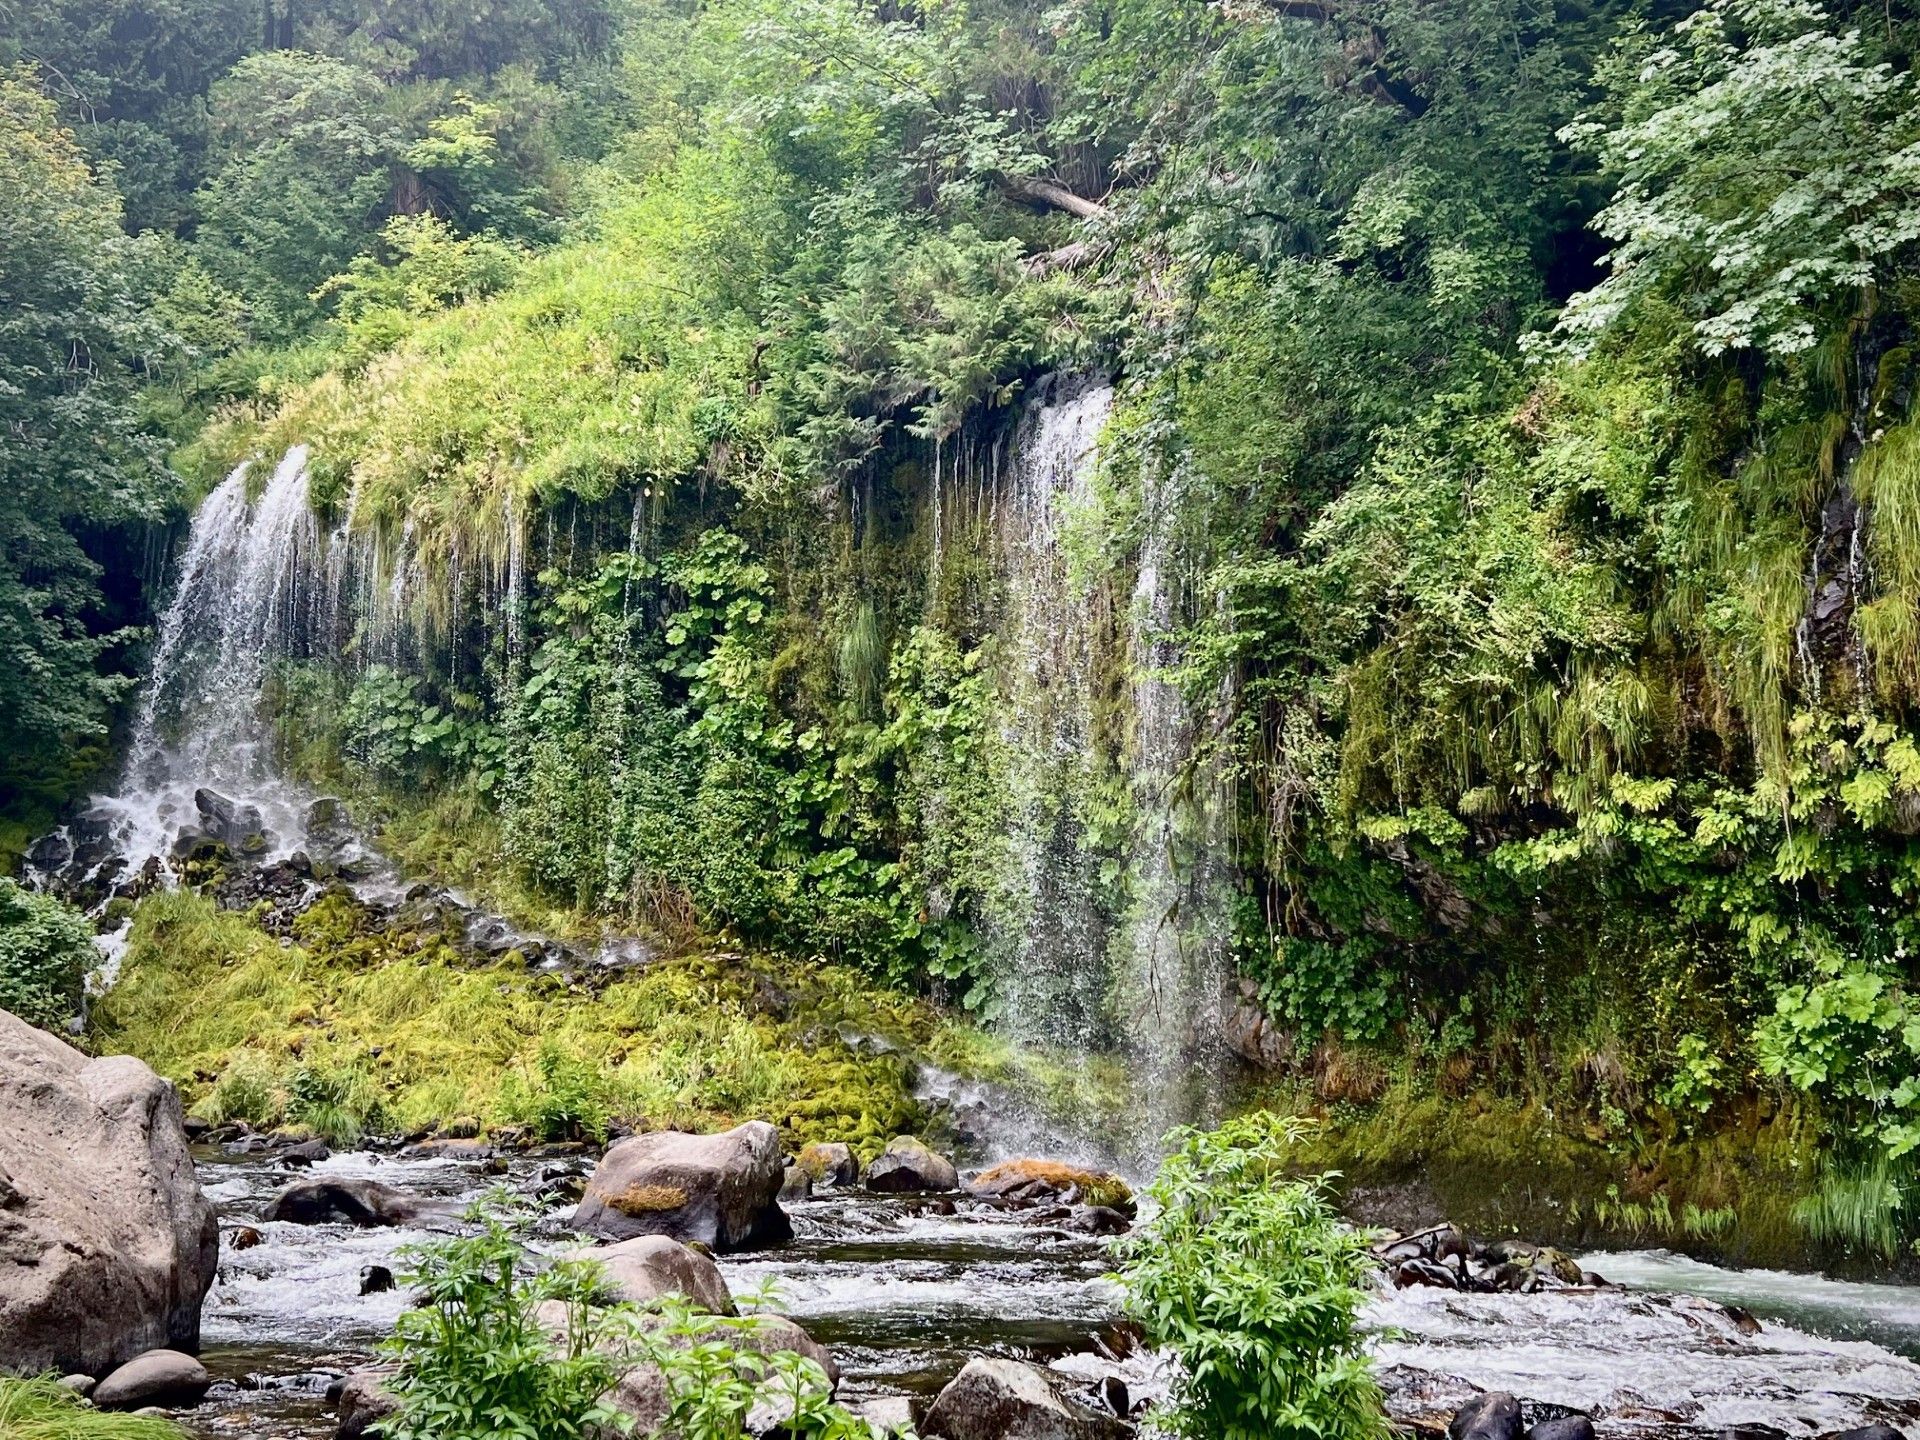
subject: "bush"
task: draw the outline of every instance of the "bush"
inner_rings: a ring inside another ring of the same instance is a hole
[[[30,892],[12,880],[0,879],[0,1007],[37,1026],[53,1029],[80,1010],[85,976],[101,958],[93,943],[93,928],[81,913],[53,897]]]
[[[1147,1191],[1158,1211],[1122,1244],[1122,1283],[1128,1313],[1143,1326],[1147,1344],[1176,1354],[1183,1372],[1158,1426],[1167,1433],[1202,1440],[1382,1440],[1389,1430],[1358,1323],[1370,1261],[1365,1236],[1342,1225],[1316,1182],[1286,1178],[1283,1165],[1302,1132],[1301,1122],[1259,1113],[1228,1122],[1216,1131],[1180,1130],[1169,1136],[1170,1153]]]
[[[385,1440],[495,1440],[506,1435],[573,1440],[630,1432],[632,1420],[601,1402],[626,1371],[643,1364],[664,1375],[668,1411],[653,1434],[688,1440],[745,1440],[748,1411],[770,1402],[788,1416],[781,1432],[798,1440],[880,1440],[874,1429],[831,1403],[831,1384],[817,1364],[789,1351],[764,1354],[736,1342],[760,1323],[754,1316],[717,1316],[696,1312],[672,1294],[648,1310],[604,1303],[602,1270],[591,1260],[561,1260],[537,1270],[523,1245],[532,1216],[504,1192],[497,1192],[467,1216],[480,1226],[476,1234],[421,1245],[404,1252],[416,1265],[403,1280],[420,1291],[420,1302],[402,1316],[386,1349],[402,1366],[386,1386],[401,1400],[400,1412],[380,1425]]]
[[[0,1377],[0,1435],[9,1440],[186,1440],[183,1432],[171,1422],[162,1419],[94,1410],[51,1377],[24,1380]]]

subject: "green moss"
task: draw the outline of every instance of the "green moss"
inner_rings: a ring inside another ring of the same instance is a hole
[[[95,1047],[138,1055],[180,1085],[191,1107],[210,1118],[296,1126],[349,1142],[361,1132],[410,1133],[443,1128],[472,1115],[491,1128],[519,1126],[538,1134],[589,1133],[608,1118],[634,1126],[712,1129],[756,1117],[780,1124],[792,1141],[843,1140],[871,1151],[919,1118],[897,1055],[861,1053],[844,1035],[888,1035],[900,1043],[932,1032],[932,1015],[903,997],[869,995],[861,978],[840,968],[728,953],[678,955],[611,979],[532,974],[514,960],[475,965],[456,954],[439,934],[377,929],[350,895],[327,896],[296,923],[296,940],[283,945],[243,917],[184,890],[152,897],[139,907],[120,983],[95,1011]]]

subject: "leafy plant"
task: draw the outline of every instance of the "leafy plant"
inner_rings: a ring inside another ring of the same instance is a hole
[[[85,975],[100,961],[91,926],[83,915],[54,897],[28,891],[11,879],[0,878],[0,1007],[41,1028],[54,1028],[79,1012]]]
[[[1156,1209],[1119,1247],[1126,1311],[1143,1326],[1148,1344],[1169,1350],[1181,1367],[1168,1410],[1157,1422],[1170,1434],[1213,1439],[1378,1440],[1390,1431],[1359,1323],[1371,1261],[1365,1234],[1343,1225],[1317,1181],[1287,1178],[1286,1165],[1305,1128],[1299,1120],[1259,1111],[1227,1122],[1214,1131],[1178,1130],[1168,1137],[1169,1152],[1147,1192]]]

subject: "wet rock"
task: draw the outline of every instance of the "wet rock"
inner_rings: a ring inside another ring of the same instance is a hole
[[[235,801],[211,789],[202,788],[194,792],[194,804],[201,816],[203,832],[242,855],[255,856],[263,854],[270,847],[261,812],[256,806]]]
[[[1117,1417],[1125,1418],[1130,1412],[1130,1398],[1128,1388],[1124,1380],[1115,1374],[1103,1377],[1099,1385],[1100,1397],[1110,1411]]]
[[[327,1160],[332,1153],[327,1145],[319,1139],[310,1139],[289,1145],[280,1151],[277,1158],[282,1162],[293,1166],[304,1167]]]
[[[1083,1202],[1131,1214],[1135,1205],[1131,1189],[1119,1176],[1039,1159],[1021,1159],[1002,1162],[981,1173],[966,1185],[967,1192],[977,1198],[998,1200],[1017,1206],[1049,1203],[1057,1200],[1072,1204]]]
[[[321,846],[339,845],[353,838],[351,817],[346,802],[334,797],[321,797],[311,802],[306,811],[304,821],[304,832],[308,842]]]
[[[879,1193],[915,1193],[952,1191],[959,1187],[958,1173],[952,1163],[914,1137],[898,1137],[889,1143],[885,1151],[867,1167],[864,1183],[868,1190]]]
[[[943,1389],[926,1416],[923,1432],[931,1440],[1116,1440],[1131,1433],[1129,1427],[1112,1416],[1092,1411],[1071,1400],[1048,1373],[1010,1359],[976,1357]]]
[[[1257,983],[1242,979],[1237,993],[1222,1020],[1221,1034],[1228,1048],[1254,1068],[1262,1070],[1283,1070],[1296,1056],[1297,1044],[1293,1034],[1274,1023],[1259,1002]]]
[[[359,1294],[363,1296],[391,1291],[395,1288],[395,1278],[390,1268],[384,1265],[375,1264],[366,1267],[360,1272]]]
[[[780,1204],[798,1203],[811,1199],[812,1181],[809,1175],[797,1165],[790,1165],[785,1170],[777,1199]]]
[[[1726,1314],[1740,1334],[1744,1336],[1752,1336],[1760,1334],[1763,1328],[1760,1321],[1747,1309],[1738,1305],[1728,1304],[1723,1307]]]
[[[142,1354],[113,1370],[95,1388],[89,1398],[98,1409],[129,1410],[151,1405],[191,1406],[198,1404],[212,1384],[212,1378],[198,1360],[173,1350],[155,1349]]]
[[[26,857],[28,863],[41,872],[50,874],[63,870],[74,860],[74,847],[66,834],[56,831],[34,841],[27,850]]]
[[[595,1260],[604,1268],[608,1282],[622,1300],[644,1306],[669,1293],[677,1293],[709,1313],[731,1315],[737,1312],[728,1287],[714,1260],[669,1237],[650,1234],[602,1248],[578,1252],[580,1258]]]
[[[1401,1261],[1392,1271],[1392,1282],[1397,1290],[1418,1286],[1456,1290],[1461,1288],[1459,1276],[1446,1266],[1424,1258],[1412,1258]]]
[[[1584,1415],[1570,1415],[1540,1421],[1526,1431],[1526,1440],[1595,1440],[1595,1430],[1591,1419]]]
[[[263,1243],[264,1237],[258,1229],[251,1226],[239,1226],[232,1232],[227,1241],[229,1248],[238,1251],[253,1248]]]
[[[439,1136],[405,1146],[400,1152],[401,1158],[481,1161],[495,1157],[494,1147],[478,1137],[459,1137]]]
[[[13,1201],[0,1219],[0,1373],[100,1373],[160,1347],[196,1348],[202,1301],[216,1274],[219,1237],[217,1218],[195,1178],[175,1089],[138,1060],[126,1056],[92,1059],[0,1010],[0,1170]]]
[[[1448,1440],[1521,1440],[1523,1429],[1521,1408],[1514,1396],[1506,1392],[1492,1391],[1476,1396],[1457,1411],[1448,1427]]]
[[[1543,1269],[1563,1284],[1574,1286],[1580,1285],[1582,1272],[1578,1262],[1559,1250],[1547,1247],[1539,1250],[1534,1257],[1534,1266],[1537,1272]]]
[[[860,1166],[850,1147],[843,1143],[806,1144],[799,1152],[796,1163],[816,1186],[851,1186],[859,1180]]]
[[[389,1370],[369,1370],[352,1373],[344,1380],[338,1391],[336,1440],[365,1440],[375,1423],[397,1413],[400,1402],[385,1387],[385,1381],[394,1373]]]
[[[593,1174],[570,1224],[587,1233],[619,1241],[653,1233],[687,1242],[698,1241],[721,1253],[789,1239],[793,1231],[776,1200],[785,1174],[777,1130],[757,1120],[718,1135],[700,1136],[670,1131],[629,1137],[610,1147]]]
[[[1112,1207],[1101,1205],[1084,1205],[1073,1208],[1060,1227],[1074,1233],[1100,1236],[1125,1234],[1131,1227],[1132,1222],[1127,1215]]]
[[[1892,1426],[1884,1423],[1877,1423],[1827,1435],[1823,1440],[1906,1440],[1901,1432]]]
[[[1539,1288],[1539,1277],[1533,1266],[1517,1261],[1511,1261],[1497,1265],[1488,1275],[1485,1282],[1491,1291],[1504,1293],[1532,1293]]]
[[[452,1220],[454,1211],[448,1204],[416,1196],[372,1180],[324,1178],[296,1181],[276,1193],[263,1216],[264,1221],[313,1225],[343,1223],[366,1228],[415,1224],[426,1220]]]

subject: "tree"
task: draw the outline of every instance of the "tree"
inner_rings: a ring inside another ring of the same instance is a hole
[[[139,357],[160,351],[166,339],[145,317],[131,278],[131,243],[122,236],[118,198],[91,175],[77,144],[29,73],[0,74],[0,757],[0,807],[59,776],[77,743],[104,736],[109,707],[129,681],[103,662],[129,636],[106,626],[97,564],[82,543],[107,527],[158,516],[173,491],[152,441],[139,432],[135,404]]]

